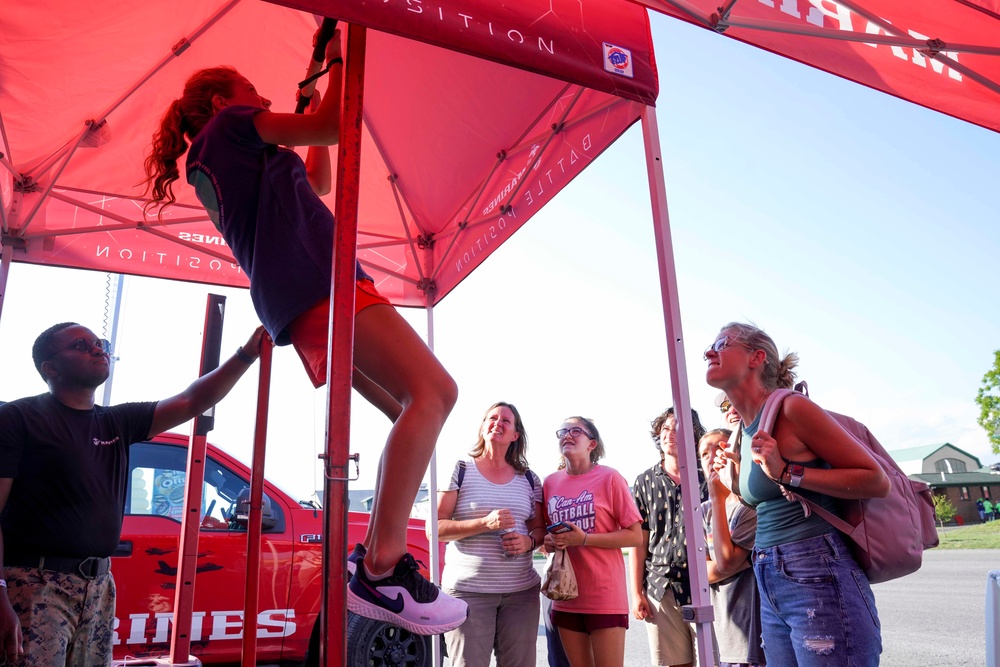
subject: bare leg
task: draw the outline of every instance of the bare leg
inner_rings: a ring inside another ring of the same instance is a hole
[[[368,570],[375,575],[392,569],[407,550],[406,531],[409,515],[441,429],[457,398],[457,388],[454,381],[422,340],[403,318],[391,306],[375,305],[363,310],[356,315],[354,360],[356,369],[396,400],[402,408],[389,435],[381,458],[391,466],[381,465],[375,491],[378,513],[370,518],[368,554],[365,559]]]
[[[625,642],[626,632],[625,628],[607,628],[593,631],[590,636],[595,664],[610,667],[623,667],[624,663]]]
[[[391,422],[395,423],[402,411],[402,407],[396,399],[355,367],[352,378],[352,383],[355,390],[371,404],[387,416]],[[376,517],[378,502],[378,494],[373,497],[370,513],[370,522],[362,544],[367,550],[371,537],[371,525],[377,521]],[[380,478],[384,456],[380,455],[377,467],[376,481]]]
[[[591,636],[581,632],[572,631],[561,627],[558,629],[561,642],[571,667],[595,667],[595,658],[591,643]]]

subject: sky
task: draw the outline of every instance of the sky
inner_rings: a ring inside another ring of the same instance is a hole
[[[770,334],[781,350],[800,354],[799,372],[819,405],[864,421],[888,450],[948,442],[989,464],[998,460],[977,422],[976,392],[1000,345],[997,274],[1000,234],[995,193],[1000,164],[999,135],[659,15],[650,14],[661,87],[657,111],[677,272],[686,367],[692,405],[709,428],[722,424],[713,389],[704,384],[703,351],[727,321],[752,321]],[[595,420],[607,449],[606,462],[631,481],[659,458],[649,435],[649,422],[672,403],[665,335],[641,132],[637,124],[433,310],[434,349],[459,386],[460,398],[437,444],[439,485],[475,441],[484,410],[499,399],[516,404],[527,427],[529,466],[544,478],[559,462],[554,432],[568,415],[584,415]],[[125,284],[111,401],[154,400],[180,392],[196,375],[208,292],[227,296],[223,356],[245,341],[257,323],[246,291],[128,277]],[[29,357],[34,337],[52,323],[72,319],[103,335],[114,276],[17,264],[12,266],[0,320],[0,348],[7,352],[0,378],[0,401],[45,391]],[[291,348],[278,348],[274,357],[265,476],[296,497],[308,499],[323,482],[317,456],[324,446],[326,392],[312,388]],[[211,441],[245,462],[251,457],[256,367],[218,407]],[[389,423],[355,395],[351,450],[360,454],[360,475],[351,488],[370,489]],[[405,309],[403,313],[423,336],[428,328],[426,311]]]

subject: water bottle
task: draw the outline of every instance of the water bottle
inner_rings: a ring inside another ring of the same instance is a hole
[[[503,543],[503,537],[504,535],[517,532],[516,528],[510,528],[508,529],[502,529],[499,531],[501,542],[501,546],[502,552],[504,557],[510,559],[516,558],[519,554],[510,553],[504,548]]]

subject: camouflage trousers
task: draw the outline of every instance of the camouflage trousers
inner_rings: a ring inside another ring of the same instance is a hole
[[[7,566],[5,570],[8,586],[8,594],[14,610],[18,615],[22,627],[24,656],[14,663],[15,667],[99,667],[111,664],[112,646],[115,605],[115,585],[111,572],[88,580],[78,575],[40,570],[36,568]]]

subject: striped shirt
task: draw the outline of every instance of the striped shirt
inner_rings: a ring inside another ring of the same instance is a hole
[[[442,584],[444,588],[470,592],[493,593],[510,593],[540,587],[540,577],[533,567],[532,554],[523,554],[513,558],[506,558],[503,554],[500,531],[489,531],[447,543]],[[472,458],[466,459],[466,471],[460,489],[458,484],[459,464],[455,465],[447,491],[459,491],[452,520],[461,521],[483,518],[496,509],[509,508],[514,516],[517,533],[528,534],[526,522],[534,517],[535,503],[542,503],[542,483],[532,471],[527,472],[534,478],[534,489],[523,474],[516,474],[513,479],[505,484],[493,484],[481,475]]]

